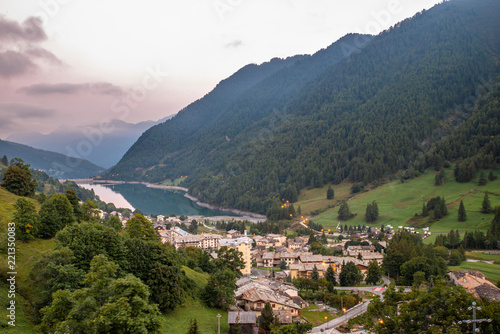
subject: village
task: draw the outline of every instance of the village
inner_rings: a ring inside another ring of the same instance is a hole
[[[217,250],[223,247],[239,251],[245,265],[240,270],[242,275],[236,282],[237,289],[233,292],[236,303],[228,311],[228,322],[231,328],[237,325],[242,328],[243,333],[259,333],[259,318],[266,304],[270,303],[274,315],[281,325],[304,322],[302,310],[309,307],[311,303],[320,305],[315,311],[329,311],[332,317],[326,317],[324,323],[313,328],[311,333],[325,332],[330,334],[339,333],[335,327],[365,312],[371,296],[381,295],[390,282],[388,278],[384,276],[377,285],[365,284],[361,287],[335,287],[343,291],[347,291],[360,296],[358,301],[350,310],[342,306],[336,309],[311,300],[304,300],[299,294],[300,290],[292,282],[298,279],[313,280],[315,275],[326,285],[327,270],[332,269],[337,283],[343,267],[350,262],[358,269],[364,283],[370,263],[374,262],[381,268],[388,242],[398,230],[417,233],[414,228],[399,226],[395,229],[391,226],[359,230],[349,228],[345,232],[340,224],[337,232],[315,230],[307,225],[307,218],[299,222],[301,226],[310,230],[312,235],[327,241],[325,245],[334,255],[321,255],[310,241],[311,236],[291,236],[274,233],[262,235],[251,234],[246,227],[243,232],[233,229],[225,230],[217,228],[217,223],[235,222],[240,219],[227,217],[171,216],[157,215],[145,217],[152,223],[162,242],[172,244],[176,249],[194,247],[208,252],[213,260],[217,258]],[[448,273],[451,282],[455,285],[463,287],[477,298],[486,298],[493,301],[500,301],[500,289],[488,280],[481,272],[473,270],[468,271],[456,270]],[[116,211],[108,215],[118,217],[124,226],[128,218]],[[428,229],[424,229],[420,238],[424,239],[429,236]],[[100,212],[101,218],[105,218],[106,212]],[[353,245],[352,240],[362,241]],[[369,333],[359,329],[358,333]],[[335,319],[336,314],[344,314]]]
[[[286,325],[303,321],[301,310],[309,306],[308,302],[299,296],[299,289],[291,282],[297,278],[312,279],[315,274],[324,281],[328,267],[332,268],[338,280],[343,265],[351,262],[365,275],[370,261],[376,261],[379,266],[383,259],[383,254],[377,251],[373,245],[355,246],[345,246],[348,239],[331,245],[340,256],[323,255],[311,253],[311,246],[308,242],[310,238],[302,236],[291,238],[284,235],[271,233],[264,235],[250,235],[246,229],[243,233],[234,229],[223,231],[218,230],[206,220],[198,224],[214,232],[193,234],[179,227],[183,224],[190,231],[193,222],[192,217],[186,217],[186,223],[175,217],[157,216],[154,227],[160,236],[162,241],[170,243],[177,249],[184,247],[195,247],[209,252],[212,258],[216,258],[218,249],[225,246],[229,248],[233,248],[240,252],[245,265],[241,270],[243,276],[236,281],[237,289],[234,294],[236,304],[229,310],[228,319],[230,327],[239,324],[242,328],[244,333],[258,333],[258,320],[267,302],[271,305],[274,316],[278,319],[281,325]],[[362,233],[363,239],[369,244],[367,233]],[[339,237],[339,233],[331,233],[330,238]],[[386,247],[386,242],[381,241],[382,247]],[[322,232],[315,231],[316,235],[321,236]],[[379,294],[382,289],[378,288]]]

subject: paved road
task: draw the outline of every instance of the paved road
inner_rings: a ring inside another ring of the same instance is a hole
[[[336,286],[335,289],[340,290],[357,290],[366,291],[374,293],[378,295],[383,299],[383,293],[385,290],[384,285],[388,285],[390,284],[390,280],[386,277],[382,276],[383,283],[377,286],[365,287],[346,287]],[[374,288],[378,288],[375,291]]]
[[[321,332],[329,334],[334,332],[329,330],[341,325],[342,323],[346,322],[350,319],[355,317],[367,311],[369,301],[356,306],[347,311],[343,315],[324,324],[313,328],[311,333],[321,333]]]
[[[370,301],[367,301],[348,310],[343,315],[324,324],[313,328],[311,333],[315,333],[334,334],[339,332],[333,329],[339,326],[350,319],[354,318],[363,313],[366,312]],[[379,295],[383,298],[382,292],[386,289],[378,289],[375,291],[372,289],[377,288],[383,288],[384,284],[389,285],[390,282],[388,278],[382,276],[383,284],[377,286],[371,287],[336,287],[336,289],[343,290],[351,290],[356,289],[358,290],[369,291]]]

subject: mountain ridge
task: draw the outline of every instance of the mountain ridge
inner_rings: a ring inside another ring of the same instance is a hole
[[[236,99],[231,100],[222,111],[216,110],[217,119],[194,134],[175,137],[173,129],[189,124],[175,118],[147,131],[109,173],[110,177],[156,182],[181,175],[189,175],[186,181],[191,194],[206,202],[263,213],[279,199],[293,202],[300,190],[306,187],[319,187],[326,183],[338,183],[345,179],[366,184],[411,166],[422,171],[432,162],[419,159],[429,148],[421,144],[433,134],[449,110],[472,96],[484,77],[495,77],[499,72],[499,41],[493,37],[500,33],[499,23],[493,18],[500,13],[500,4],[490,0],[453,0],[435,6],[399,23],[377,36],[351,54],[341,54],[344,49],[338,44],[337,57],[308,78],[297,75],[307,58],[300,59],[293,65],[270,75]],[[185,117],[193,116],[199,123],[195,113],[185,112]],[[177,141],[178,145],[170,145],[168,141]]]
[[[71,157],[55,152],[38,149],[25,145],[3,140],[0,139],[0,156],[6,155],[9,159],[16,158],[20,158],[32,166],[31,168],[44,171],[51,177],[62,179],[75,178],[86,178],[94,176],[104,172],[105,168],[93,164],[87,160]]]
[[[91,124],[83,126],[62,126],[46,135],[37,132],[12,134],[6,140],[33,147],[33,148],[56,152],[76,158],[83,158],[97,165],[101,165],[107,169],[117,163],[126,152],[130,146],[134,144],[141,134],[152,126],[165,121],[174,116],[168,116],[157,121],[145,121],[137,123],[129,123],[119,119],[113,119],[106,125],[107,132],[101,131],[101,124]],[[79,152],[79,148],[82,142],[87,143],[92,149]]]

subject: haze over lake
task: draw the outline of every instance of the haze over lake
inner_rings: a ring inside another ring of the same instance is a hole
[[[178,190],[169,190],[153,188],[149,188],[142,184],[122,184],[110,185],[88,184],[80,184],[83,188],[93,189],[103,202],[114,203],[116,207],[121,207],[140,210],[145,214],[158,214],[167,215],[171,214],[196,216],[197,215],[210,217],[217,216],[228,216],[227,212],[205,208],[198,205],[194,202],[184,196],[185,192]]]

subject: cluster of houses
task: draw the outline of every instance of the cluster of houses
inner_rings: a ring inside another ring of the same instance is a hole
[[[245,235],[241,235],[238,231],[232,230],[228,232],[226,236],[211,233],[191,234],[177,226],[174,226],[169,229],[166,229],[165,225],[156,223],[155,228],[160,236],[163,243],[167,242],[173,245],[177,249],[183,247],[194,247],[209,251],[215,251],[222,247],[233,248],[242,253],[242,258],[245,263],[245,267],[240,269],[243,275],[250,275],[252,266],[251,250],[253,244],[253,240]]]
[[[272,268],[281,268],[283,261],[287,268],[277,275],[282,278],[289,277],[293,279],[300,277],[310,278],[315,267],[320,277],[324,277],[328,268],[331,267],[338,275],[345,263],[352,262],[360,269],[363,274],[367,271],[369,261],[375,260],[380,264],[383,259],[383,254],[377,252],[374,246],[349,246],[345,248],[343,244],[339,246],[345,256],[330,256],[316,255],[310,252],[307,244],[308,238],[300,237],[293,239],[288,239],[284,236],[279,234],[269,234],[265,236],[255,236],[251,237],[241,234],[235,230],[228,231],[225,236],[213,233],[191,234],[177,226],[167,229],[163,223],[156,223],[155,228],[161,236],[162,242],[168,242],[177,248],[184,247],[194,247],[209,251],[215,251],[221,247],[225,246],[236,249],[243,254],[243,258],[246,267],[241,269],[243,275],[250,275],[254,263],[257,267]]]
[[[268,301],[273,311],[274,316],[277,317],[282,325],[291,324],[293,321],[301,316],[301,309],[308,305],[298,294],[298,289],[292,284],[268,278],[262,278],[258,280],[253,280],[246,277],[242,277],[236,282],[237,288],[235,295],[236,304],[234,310],[229,312],[228,317],[228,322],[231,328],[238,324],[244,333],[253,333],[257,331],[257,320]]]
[[[316,255],[310,252],[293,252],[289,251],[277,252],[278,251],[265,252],[260,255],[258,251],[254,251],[254,255],[258,266],[270,268],[279,268],[283,260],[289,270],[283,270],[283,273],[290,277],[292,279],[299,277],[310,278],[315,266],[320,277],[324,277],[329,266],[331,266],[335,273],[339,274],[344,264],[352,261],[361,271],[364,275],[369,265],[364,261],[357,258],[348,256],[344,257],[332,256]]]

